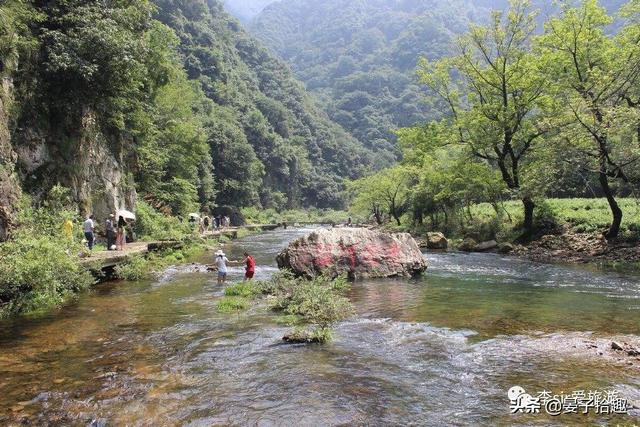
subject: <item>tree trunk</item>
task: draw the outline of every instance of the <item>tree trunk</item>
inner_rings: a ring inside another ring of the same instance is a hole
[[[375,218],[378,225],[382,225],[383,222],[380,209],[378,206],[374,205],[372,208],[372,212],[373,212]]]
[[[523,226],[525,231],[525,234],[529,235],[533,232],[534,226],[534,220],[533,216],[535,207],[535,204],[531,198],[525,195],[522,200],[524,211],[524,222]]]
[[[609,184],[608,176],[603,172],[599,172],[599,181],[604,194],[607,199],[612,215],[613,220],[609,230],[605,233],[605,237],[610,239],[614,239],[618,236],[623,215],[623,213],[618,204],[614,196]]]

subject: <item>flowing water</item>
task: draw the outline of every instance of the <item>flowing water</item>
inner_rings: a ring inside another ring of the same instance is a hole
[[[423,278],[356,282],[349,293],[358,314],[337,326],[334,341],[325,345],[292,346],[280,344],[288,328],[277,323],[277,317],[259,305],[242,314],[224,315],[216,313],[216,301],[223,293],[211,273],[194,272],[189,266],[170,269],[156,281],[104,283],[60,311],[44,317],[0,323],[0,424],[99,425],[434,425],[532,425],[601,423],[638,424],[638,414],[607,416],[571,414],[559,416],[510,414],[507,390],[517,384],[533,394],[545,389],[554,393],[613,388],[630,399],[640,399],[639,372],[619,361],[585,355],[585,346],[607,345],[614,334],[640,335],[640,277],[532,263],[496,254],[425,254],[431,266]],[[243,238],[227,246],[229,258],[239,260],[245,248],[256,255],[258,280],[275,272],[274,255],[293,239],[311,230],[290,228]],[[243,268],[231,268],[231,280],[242,278]]]

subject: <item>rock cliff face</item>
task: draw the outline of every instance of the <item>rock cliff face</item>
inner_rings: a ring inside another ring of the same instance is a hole
[[[134,210],[136,199],[136,194],[133,182],[127,175],[122,142],[109,137],[102,132],[92,111],[86,109],[77,121],[77,126],[66,124],[56,127],[52,124],[48,130],[35,127],[25,127],[16,131],[13,136],[17,160],[17,169],[21,177],[25,189],[36,195],[46,192],[52,185],[60,184],[71,189],[72,195],[79,208],[79,214],[84,215],[92,212],[99,219],[105,218],[109,213],[121,208]]]
[[[11,80],[5,77],[2,82],[0,101],[0,240],[5,240],[15,218],[15,209],[23,190],[37,198],[45,194],[54,184],[60,184],[71,189],[72,195],[78,206],[78,214],[94,213],[98,219],[105,218],[109,213],[121,208],[134,210],[136,201],[136,191],[127,171],[123,142],[109,137],[102,132],[92,111],[84,110],[75,127],[67,123],[51,123],[48,127],[29,121],[12,128],[10,113],[13,86]]]
[[[337,228],[316,231],[293,242],[277,256],[278,267],[292,270],[297,275],[311,277],[321,274],[335,277],[346,273],[351,279],[377,277],[410,276],[422,273],[427,267],[426,261],[413,238],[408,233],[390,234],[372,230],[356,228]]]
[[[8,231],[14,219],[15,207],[21,192],[19,183],[15,171],[15,165],[17,156],[11,145],[11,137],[9,129],[9,107],[11,102],[12,92],[12,81],[8,78],[3,78],[0,90],[0,241],[5,239]]]

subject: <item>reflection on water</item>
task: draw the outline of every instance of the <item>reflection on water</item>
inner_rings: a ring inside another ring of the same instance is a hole
[[[549,389],[554,392],[615,387],[634,399],[640,399],[638,373],[604,360],[579,357],[584,340],[605,340],[611,334],[639,334],[640,280],[632,276],[537,264],[493,255],[427,254],[430,266],[427,276],[417,280],[396,279],[356,282],[350,293],[358,314],[337,328],[335,341],[325,346],[286,346],[279,343],[286,329],[275,322],[274,316],[258,306],[238,315],[219,315],[214,308],[222,292],[212,275],[179,268],[155,282],[106,283],[71,306],[44,318],[0,323],[0,424],[28,421],[38,424],[181,425],[203,426],[237,424],[279,425],[394,424],[442,425],[575,424],[606,422],[638,422],[633,416],[602,418],[569,415],[554,419],[539,415],[523,417],[510,416],[505,392],[516,383],[533,392]],[[309,229],[270,232],[241,239],[226,247],[230,259],[240,259],[245,249],[256,255],[258,278],[266,278],[275,271],[274,256],[289,241]],[[233,268],[230,275],[233,281],[242,277],[243,268]]]

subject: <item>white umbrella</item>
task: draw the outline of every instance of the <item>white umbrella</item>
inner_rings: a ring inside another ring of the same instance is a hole
[[[191,218],[199,219],[200,217],[200,215],[196,213],[190,213],[189,216]]]
[[[123,210],[118,210],[116,216],[116,218],[119,218],[121,215],[125,220],[127,219],[132,220],[136,220],[136,218],[135,214],[127,210]]]

